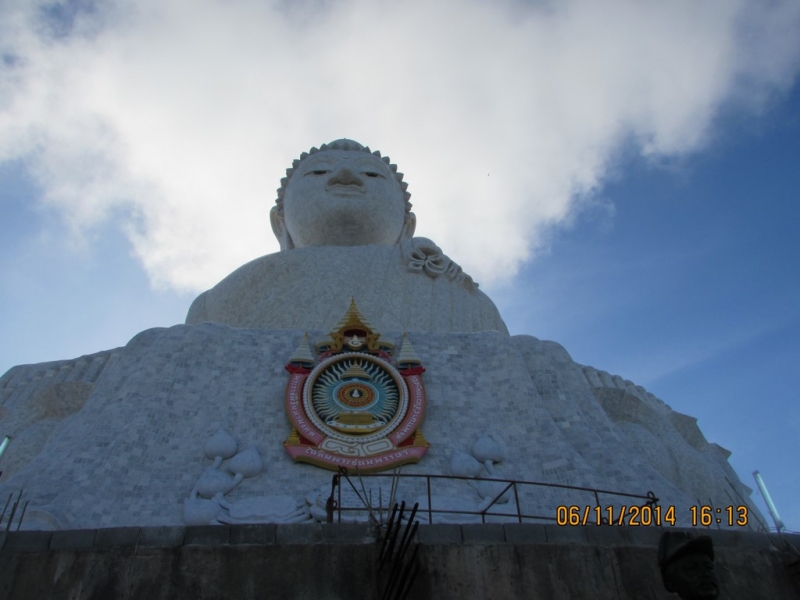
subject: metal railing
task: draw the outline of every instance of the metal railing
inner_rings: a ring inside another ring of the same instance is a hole
[[[392,488],[388,503],[393,504],[396,491],[400,479],[424,479],[427,498],[427,508],[420,507],[419,511],[428,515],[428,523],[432,525],[434,514],[466,515],[480,516],[482,524],[486,522],[486,517],[493,517],[515,518],[521,524],[524,519],[548,521],[557,521],[557,517],[522,513],[519,488],[526,486],[553,488],[578,492],[588,492],[594,494],[595,507],[601,507],[600,494],[642,500],[641,506],[656,507],[659,500],[651,490],[642,495],[588,487],[520,480],[492,478],[466,477],[449,475],[410,474],[395,472],[391,474],[379,473],[371,473],[363,474],[356,471],[352,476],[358,477],[362,491],[359,491],[350,479],[351,475],[346,468],[340,467],[339,471],[333,475],[331,492],[326,505],[328,523],[334,522],[334,514],[338,515],[335,522],[342,522],[342,512],[368,512],[369,520],[380,525],[380,517],[375,517],[372,502],[363,483],[364,478],[392,478]],[[486,482],[505,484],[502,490],[494,494],[490,502],[480,510],[433,509],[432,502],[431,482],[439,480],[465,481],[469,483]],[[363,506],[342,506],[342,477],[346,480]],[[515,512],[489,512],[495,506],[509,491],[513,491]],[[603,516],[600,523],[608,525],[608,520]],[[379,511],[383,510],[382,498],[379,502]]]
[[[14,494],[10,492],[8,499],[0,516],[0,531],[2,531],[2,525],[10,504],[11,506],[11,511],[5,526],[5,531],[12,531],[12,525],[21,501],[23,490],[20,490],[15,501],[11,504]],[[23,521],[28,504],[27,498],[21,508],[21,512],[18,519],[15,530],[19,530]]]

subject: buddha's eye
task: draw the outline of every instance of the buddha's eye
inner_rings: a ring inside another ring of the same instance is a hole
[[[311,174],[316,175],[324,175],[328,173],[330,171],[322,169],[321,169],[319,170],[314,170],[310,172]]]
[[[368,177],[373,178],[382,177],[382,175],[376,172],[364,172],[363,174]]]

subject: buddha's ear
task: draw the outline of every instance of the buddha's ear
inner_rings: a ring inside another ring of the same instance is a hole
[[[293,244],[285,223],[284,217],[278,206],[274,206],[270,212],[270,220],[273,232],[279,242],[281,251],[285,251],[294,248]]]
[[[413,238],[416,226],[416,217],[414,213],[410,212],[405,214],[405,219],[403,228],[402,228],[399,240],[400,241]]]

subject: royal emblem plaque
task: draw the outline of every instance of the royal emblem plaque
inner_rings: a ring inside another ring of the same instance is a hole
[[[305,462],[333,470],[344,467],[365,472],[389,469],[408,463],[419,462],[429,446],[419,429],[425,414],[426,397],[421,377],[424,369],[405,334],[397,358],[393,358],[394,347],[373,330],[358,311],[355,302],[351,300],[351,305],[339,325],[328,338],[317,344],[317,356],[313,355],[307,335],[285,367],[290,376],[286,392],[286,410],[292,429],[283,446],[294,461]]]

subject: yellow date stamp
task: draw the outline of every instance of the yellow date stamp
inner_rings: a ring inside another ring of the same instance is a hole
[[[559,505],[556,510],[556,523],[560,526],[612,525],[621,526],[675,526],[678,520],[676,507],[672,505],[662,507],[656,504],[644,504],[646,505],[596,506]],[[692,526],[701,526],[708,527],[712,525],[744,526],[748,524],[748,506],[711,507],[703,505],[688,507],[688,519]]]

